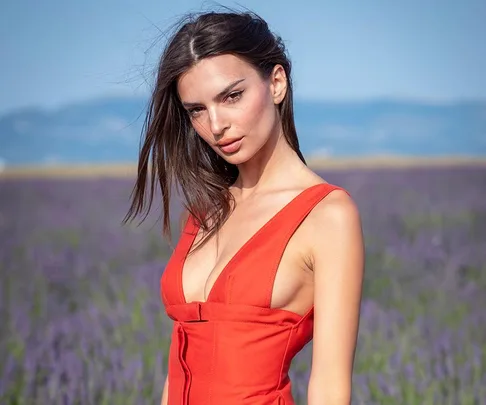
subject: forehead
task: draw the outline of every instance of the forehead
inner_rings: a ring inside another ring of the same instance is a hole
[[[179,96],[184,102],[201,101],[205,99],[210,99],[222,90],[230,83],[243,78],[247,80],[258,75],[257,71],[246,61],[234,55],[226,54],[228,55],[220,55],[203,59],[198,62],[179,78],[177,85]]]

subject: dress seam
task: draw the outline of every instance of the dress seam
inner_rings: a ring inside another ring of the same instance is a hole
[[[213,329],[213,337],[212,341],[213,341],[212,353],[211,360],[212,358],[210,373],[211,377],[210,379],[211,383],[209,384],[208,395],[208,405],[212,404],[212,395],[214,380],[214,375],[215,363],[217,360],[217,355],[216,350],[217,344],[216,340],[217,336],[217,324],[214,324]]]
[[[294,328],[289,328],[287,342],[284,353],[283,352],[282,363],[280,368],[279,377],[277,383],[277,387],[275,391],[275,393],[279,391],[281,387],[280,387],[282,380],[283,369],[284,367],[285,361],[287,357],[287,353],[289,348],[292,335]]]

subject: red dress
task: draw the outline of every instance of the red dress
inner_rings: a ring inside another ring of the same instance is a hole
[[[198,229],[193,218],[189,217],[176,247],[161,278],[161,295],[168,315],[174,322],[169,356],[168,371],[169,382],[168,405],[294,405],[288,371],[293,358],[313,337],[313,307],[302,316],[286,310],[270,308],[274,280],[281,257],[290,238],[315,205],[332,191],[341,188],[328,184],[318,184],[303,191],[274,216],[247,241],[224,268],[210,292],[206,302],[185,302],[182,286],[182,270],[185,258],[195,239]]]

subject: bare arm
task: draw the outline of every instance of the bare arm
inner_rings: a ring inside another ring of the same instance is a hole
[[[308,391],[308,405],[349,405],[351,401],[353,366],[357,339],[364,267],[364,250],[361,223],[358,211],[354,203],[348,195],[341,191],[335,191],[320,203],[312,220],[314,237],[312,252],[315,291],[314,298],[314,331],[312,365]]]
[[[168,375],[165,380],[162,396],[161,403],[161,405],[168,405],[168,383],[169,385],[168,379]]]

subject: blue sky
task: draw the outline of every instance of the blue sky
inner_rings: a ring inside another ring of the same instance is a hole
[[[297,98],[344,100],[383,97],[404,98],[440,102],[468,99],[486,99],[486,1],[412,0],[405,2],[379,0],[357,1],[307,1],[242,0],[238,3],[222,1],[218,3],[236,8],[241,5],[259,13],[286,42],[294,65],[294,78]],[[118,94],[129,95],[147,93],[154,64],[162,49],[162,43],[152,46],[158,35],[158,28],[165,29],[186,11],[196,11],[217,6],[216,2],[157,0],[45,0],[41,2],[30,0],[0,1],[0,52],[2,59],[0,82],[0,113],[26,106],[56,107],[68,103],[100,96]]]

